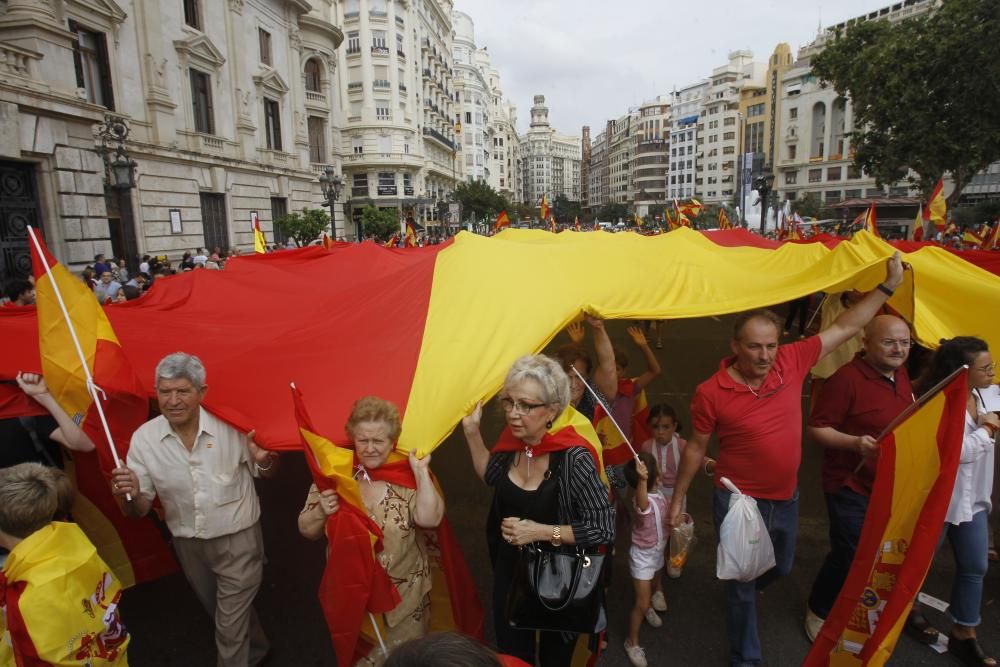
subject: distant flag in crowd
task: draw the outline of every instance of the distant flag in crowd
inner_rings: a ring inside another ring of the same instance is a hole
[[[105,476],[125,458],[132,433],[148,418],[148,405],[146,397],[104,311],[89,288],[52,256],[35,230],[29,227],[33,273],[35,278],[40,364],[50,394],[96,445],[96,453],[75,452],[68,473],[78,489],[72,514],[124,587],[158,578],[176,570],[176,563],[154,523],[148,517],[138,521],[124,517],[112,495]]]
[[[793,213],[788,222],[787,240],[802,240],[803,237],[800,226],[802,219],[798,213]]]
[[[639,213],[634,213],[634,220],[637,227],[642,228],[644,224],[642,218],[637,214]]]
[[[503,229],[510,226],[510,220],[506,211],[502,211],[498,216],[495,221],[493,228],[494,233],[498,232]]]
[[[703,204],[698,199],[692,198],[679,206],[681,211],[685,217],[692,218],[698,217],[704,208]]]
[[[985,234],[978,233],[973,229],[968,229],[963,232],[962,237],[963,242],[974,246],[977,248],[981,247],[985,240]]]
[[[556,222],[554,216],[549,215],[548,219],[549,231],[553,233],[557,233],[557,229]]]
[[[718,212],[719,228],[721,230],[725,230],[732,229],[732,225],[724,208],[720,207]]]
[[[333,245],[333,241],[328,234],[324,232],[322,236],[322,244],[324,248],[328,249],[332,249]]]
[[[981,250],[993,250],[1000,249],[1000,218],[997,218],[992,228],[984,235],[984,239],[981,246]]]
[[[417,237],[413,222],[407,222],[406,224],[404,240],[404,247],[417,247]]]
[[[922,203],[918,206],[918,210],[913,227],[913,241],[922,241],[930,234],[930,230],[927,229],[929,209],[925,211]]]
[[[251,214],[254,238],[254,249],[255,253],[263,254],[266,253],[266,239],[260,227],[259,217],[256,211],[252,211]]]
[[[875,202],[872,202],[863,219],[862,228],[868,231],[878,238],[881,238],[877,228],[876,207]]]
[[[691,225],[690,220],[684,211],[684,207],[680,205],[676,199],[674,201],[674,205],[676,216],[676,226],[690,227]]]
[[[574,222],[575,230],[579,232],[580,230],[581,232],[581,225],[580,220],[578,216],[576,216]]]
[[[593,225],[593,231],[600,231],[600,227],[599,222],[595,215],[595,219]]]
[[[550,207],[547,198],[545,194],[543,194],[541,202],[540,218],[543,220],[547,220],[550,215]]]
[[[399,238],[398,239],[398,234],[394,234],[390,239],[383,244],[385,248],[393,248],[397,247]]]
[[[942,230],[946,227],[947,219],[947,207],[945,198],[943,195],[943,179],[939,179],[932,193],[928,202],[929,220],[936,226],[938,230]]]

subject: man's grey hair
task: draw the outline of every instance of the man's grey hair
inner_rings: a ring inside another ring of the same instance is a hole
[[[159,379],[188,379],[196,389],[204,389],[206,382],[206,372],[203,364],[197,356],[181,352],[175,352],[163,358],[158,364],[155,371],[154,386],[158,385]]]
[[[504,394],[510,388],[530,379],[536,381],[542,388],[543,394],[541,398],[545,403],[558,405],[560,414],[568,405],[570,400],[570,387],[568,377],[559,362],[545,355],[540,354],[522,356],[514,362],[505,379],[504,386]]]

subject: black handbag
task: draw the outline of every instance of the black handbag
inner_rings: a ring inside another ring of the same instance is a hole
[[[607,624],[604,600],[604,580],[602,574],[606,554],[588,552],[581,548],[566,547],[558,550],[543,549],[534,544],[528,544],[521,549],[511,588],[508,595],[506,616],[511,627],[517,629],[556,631],[591,634],[604,630]]]

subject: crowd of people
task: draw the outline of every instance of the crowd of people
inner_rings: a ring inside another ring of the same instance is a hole
[[[597,654],[607,648],[606,590],[624,586],[606,567],[617,543],[627,547],[634,600],[621,646],[635,667],[649,664],[640,640],[643,623],[660,628],[667,606],[663,576],[680,576],[683,563],[669,559],[670,542],[686,522],[686,495],[698,473],[712,479],[715,529],[719,531],[733,493],[719,482],[724,477],[757,502],[774,549],[775,566],[753,581],[724,581],[730,665],[757,665],[766,658],[757,631],[758,592],[790,571],[795,555],[799,516],[799,471],[805,420],[809,438],[823,447],[823,489],[829,516],[830,550],[804,603],[804,631],[813,641],[837,598],[853,560],[872,489],[880,433],[919,396],[962,365],[969,366],[967,407],[959,470],[940,540],[950,542],[957,564],[950,605],[949,651],[967,665],[995,665],[978,641],[984,575],[992,546],[988,528],[1000,399],[989,349],[983,340],[965,335],[942,342],[912,385],[906,365],[913,343],[909,324],[886,309],[886,302],[903,281],[904,265],[896,254],[877,288],[856,298],[818,333],[781,345],[783,321],[768,309],[742,313],[735,318],[728,357],[694,392],[687,439],[675,407],[662,402],[646,407],[643,389],[662,372],[641,327],[627,330],[647,367],[631,378],[627,352],[613,345],[602,321],[591,316],[569,328],[571,342],[550,355],[526,355],[513,362],[497,398],[506,426],[492,447],[483,439],[481,401],[461,422],[475,474],[494,491],[485,520],[492,579],[493,650],[459,635],[429,635],[436,541],[424,539],[445,520],[445,501],[430,472],[430,458],[399,454],[400,413],[392,403],[370,395],[355,402],[346,425],[363,511],[382,539],[376,558],[395,588],[395,606],[380,615],[379,643],[356,658],[361,665],[444,664],[569,665],[580,643]],[[252,606],[263,576],[264,549],[255,479],[273,476],[280,458],[201,406],[208,387],[206,369],[195,355],[176,353],[161,359],[154,376],[159,414],[134,432],[126,460],[111,474],[111,490],[126,517],[144,517],[158,504],[186,579],[214,623],[218,665],[243,667],[264,664],[271,646]],[[69,516],[65,486],[50,456],[46,466],[9,459],[0,474],[0,545],[9,551],[3,571],[7,584],[30,578],[36,551],[60,545],[84,563],[80,577],[110,576]],[[104,615],[73,614],[79,600],[49,597],[46,610],[80,622],[79,628],[66,625],[66,637],[95,636],[90,664],[125,664],[129,638],[119,617],[114,582],[105,582]],[[327,557],[336,564],[345,545],[326,526],[347,507],[336,489],[311,485],[298,518],[299,532],[310,541],[328,537]],[[22,373],[17,384],[52,416],[34,428],[69,449],[89,452],[95,446],[50,396],[43,377]],[[861,348],[815,390],[812,411],[804,421],[800,397],[816,363],[854,339]],[[551,607],[526,570],[546,567],[577,580],[574,595]],[[40,608],[22,597],[19,616],[7,613],[0,651],[23,651],[23,627]],[[936,642],[938,632],[915,605],[906,626],[921,641]],[[96,265],[106,294],[128,276],[98,255]],[[625,441],[612,446],[594,423],[613,418]],[[196,266],[216,262],[203,251],[182,261]],[[719,442],[716,457],[707,455],[712,436]],[[147,262],[143,274],[161,271]],[[584,343],[589,328],[594,352]]]

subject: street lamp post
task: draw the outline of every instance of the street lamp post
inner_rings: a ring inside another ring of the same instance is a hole
[[[322,192],[325,199],[324,204],[328,206],[330,210],[331,220],[331,240],[335,240],[337,236],[335,224],[335,207],[343,185],[343,181],[340,175],[336,174],[334,168],[328,165],[320,175],[319,180]],[[361,241],[359,233],[358,241]]]
[[[114,192],[114,203],[118,209],[120,237],[123,246],[122,251],[130,272],[136,272],[138,267],[138,241],[128,192],[136,186],[135,173],[137,163],[128,153],[125,147],[131,129],[123,118],[107,114],[104,120],[97,128],[97,134],[102,144],[96,149],[104,162],[105,174],[106,197],[110,196],[109,190]]]

